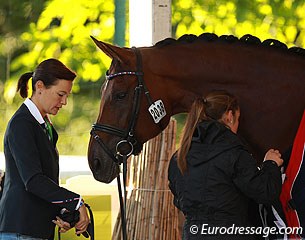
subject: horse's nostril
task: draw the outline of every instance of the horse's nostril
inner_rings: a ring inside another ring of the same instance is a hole
[[[100,162],[98,158],[94,158],[93,161],[93,167],[95,170],[96,172],[100,167]]]

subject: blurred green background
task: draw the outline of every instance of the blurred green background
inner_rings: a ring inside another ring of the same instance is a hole
[[[2,142],[7,122],[23,100],[16,93],[16,84],[20,75],[29,71],[33,71],[39,62],[51,57],[59,59],[72,69],[77,72],[78,76],[73,88],[73,93],[69,98],[69,103],[57,116],[52,118],[54,124],[60,135],[58,146],[60,154],[71,155],[86,155],[91,125],[97,118],[100,94],[100,87],[104,80],[104,74],[110,63],[110,59],[95,47],[90,38],[90,34],[101,40],[121,46],[129,46],[128,0],[34,0],[9,0],[0,2],[0,141]],[[172,37],[177,38],[186,33],[190,33],[198,35],[204,32],[212,32],[218,35],[231,34],[240,37],[248,33],[256,36],[263,40],[270,38],[276,38],[289,46],[296,45],[304,48],[305,42],[305,2],[300,0],[172,0]],[[179,130],[184,120],[184,114],[177,116]],[[0,151],[3,151],[3,144],[0,144]]]

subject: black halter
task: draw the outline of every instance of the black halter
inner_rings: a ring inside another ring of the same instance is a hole
[[[123,130],[109,125],[96,123],[92,125],[92,129],[90,133],[112,160],[117,163],[122,163],[122,157],[128,157],[134,153],[135,149],[142,148],[142,144],[138,141],[134,135],[135,127],[139,113],[140,106],[141,100],[141,93],[144,92],[150,106],[152,104],[152,100],[148,90],[144,82],[142,68],[142,61],[140,52],[137,48],[133,48],[134,53],[135,51],[137,62],[137,71],[124,71],[116,73],[110,74],[107,73],[106,78],[107,80],[111,80],[117,77],[124,75],[133,75],[137,76],[138,83],[135,89],[134,99],[133,103],[131,119],[127,130]],[[116,146],[116,153],[113,153],[106,145],[96,132],[100,132],[98,131],[102,132],[120,137],[123,139],[119,141]],[[129,152],[123,152],[122,147],[127,144],[129,147]]]

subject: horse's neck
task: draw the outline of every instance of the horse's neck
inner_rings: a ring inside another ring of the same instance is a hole
[[[257,48],[246,47],[238,45],[222,44],[213,44],[209,43],[209,45],[205,44],[192,44],[160,49],[156,49],[150,52],[150,62],[152,72],[160,77],[163,84],[167,85],[166,88],[172,90],[165,93],[169,96],[170,103],[172,103],[172,113],[175,114],[188,111],[192,102],[195,98],[204,96],[212,90],[219,89],[227,89],[238,96],[246,93],[249,88],[253,89],[252,93],[263,90],[260,85],[274,80],[275,79],[279,81],[286,75],[286,81],[295,76],[285,73],[285,69],[295,69],[294,63],[288,55],[282,56],[279,51],[269,51],[259,47]],[[278,66],[286,66],[286,68],[281,68]],[[264,74],[263,83],[262,80],[262,74]]]
[[[162,88],[164,87],[169,90],[166,94],[172,104],[172,114],[175,114],[188,111],[193,101],[197,98],[203,96],[212,89],[216,89],[218,85],[219,74],[215,69],[221,60],[216,60],[210,58],[206,60],[204,59],[205,55],[198,54],[198,50],[205,52],[204,50],[199,47],[198,49],[186,46],[183,46],[177,50],[169,50],[165,47],[161,49],[147,49],[146,59],[149,59],[148,63],[150,72],[159,77],[159,81],[162,82]],[[152,77],[153,81],[155,81],[155,77]],[[209,63],[211,63],[209,67]]]
[[[195,99],[200,97],[200,95],[198,94],[196,94],[192,91],[184,91],[183,94],[174,96],[173,100],[170,102],[176,103],[180,103],[178,104],[173,104],[172,107],[172,115],[178,114],[179,113],[188,112],[192,104]]]

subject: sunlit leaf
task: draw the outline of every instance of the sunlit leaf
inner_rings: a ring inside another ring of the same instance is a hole
[[[5,101],[9,104],[11,104],[12,103],[15,96],[16,90],[16,81],[12,80],[10,80],[5,82],[4,94],[3,96]]]
[[[83,66],[83,70],[82,74],[83,78],[89,80],[93,81],[97,81],[100,77],[102,73],[101,74],[100,66],[97,64],[93,64],[88,61],[84,61],[82,65]]]
[[[260,6],[259,9],[260,13],[265,14],[263,15],[268,15],[272,14],[272,8],[271,6],[267,4],[264,4]]]
[[[293,42],[295,39],[297,32],[297,28],[294,26],[287,26],[287,28],[285,30],[285,36],[286,36],[288,41]]]

